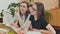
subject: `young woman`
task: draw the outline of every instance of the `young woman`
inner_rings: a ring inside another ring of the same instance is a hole
[[[17,9],[15,12],[15,16],[17,20],[17,23],[12,23],[13,26],[22,28],[23,30],[25,26],[29,20],[30,14],[29,13],[29,9],[28,11],[29,7],[29,3],[25,1],[22,1],[20,6],[18,11]]]
[[[27,30],[31,24],[32,26],[32,31],[38,31],[42,33],[43,34],[56,34],[56,33],[54,29],[46,20],[44,12],[45,12],[44,9],[44,5],[43,4],[39,2],[35,2],[31,8],[31,12],[30,10],[31,15],[29,20],[30,20],[26,28]]]

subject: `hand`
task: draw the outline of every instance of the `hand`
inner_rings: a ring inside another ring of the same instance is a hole
[[[19,28],[19,27],[16,23],[12,23],[11,25],[17,28]]]
[[[25,32],[23,31],[20,33],[25,34]]]
[[[23,34],[20,32],[23,31],[19,28],[17,28],[17,32],[15,33],[19,34]]]
[[[15,17],[19,18],[17,17],[21,16],[19,15],[19,11],[16,10],[15,13]]]
[[[26,33],[22,30],[17,30],[17,34],[24,34]]]

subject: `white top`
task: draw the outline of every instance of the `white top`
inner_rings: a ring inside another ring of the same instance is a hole
[[[25,21],[23,26],[21,27],[24,28],[26,26],[29,20],[30,15],[30,13]]]

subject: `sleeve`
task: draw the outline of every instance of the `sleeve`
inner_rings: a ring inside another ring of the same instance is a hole
[[[44,28],[45,27],[49,24],[48,23],[44,17],[42,19],[41,17],[41,21]]]
[[[31,15],[29,19],[31,22]]]

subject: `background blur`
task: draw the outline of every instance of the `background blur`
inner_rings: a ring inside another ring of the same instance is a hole
[[[48,18],[48,23],[50,23],[56,30],[57,34],[60,34],[59,31],[60,33],[60,0],[0,0],[0,12],[1,14],[3,10],[3,16],[4,14],[3,18],[0,14],[0,23],[4,23],[13,18],[11,14],[5,12],[5,11],[10,12],[10,10],[7,10],[8,6],[12,3],[19,3],[23,1],[28,1],[30,3],[38,2],[42,2],[44,5],[46,11],[46,15],[49,15],[47,16]],[[52,19],[51,17],[52,15]],[[50,14],[51,14],[51,15],[50,16]]]

